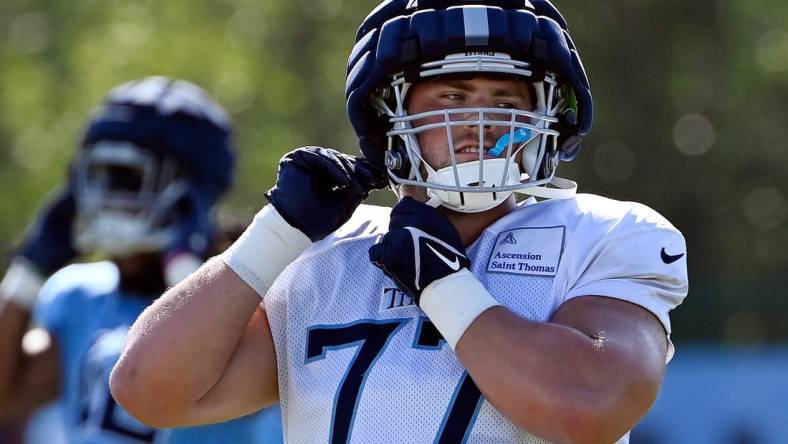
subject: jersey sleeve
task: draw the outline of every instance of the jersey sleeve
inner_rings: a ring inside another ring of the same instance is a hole
[[[39,293],[39,299],[33,310],[33,320],[34,324],[47,330],[62,339],[72,326],[81,323],[85,318],[93,315],[85,303],[91,296],[106,293],[116,288],[119,278],[116,267],[110,262],[97,262],[99,263],[69,265],[52,275],[45,283]]]
[[[62,336],[63,332],[67,329],[67,324],[69,317],[68,311],[69,305],[67,301],[68,292],[64,292],[62,287],[59,282],[58,275],[54,275],[48,280],[40,290],[38,302],[36,304],[33,311],[33,323],[37,326],[45,329],[57,336]]]
[[[688,290],[688,283],[686,261],[686,243],[680,232],[656,212],[642,205],[634,205],[619,218],[605,221],[592,220],[577,227],[576,233],[600,233],[586,237],[585,241],[579,242],[581,248],[572,251],[568,258],[568,271],[567,290],[564,301],[581,296],[604,296],[624,300],[639,305],[654,314],[662,324],[669,338],[671,331],[669,312],[683,302]],[[672,357],[672,344],[669,348],[668,358]]]

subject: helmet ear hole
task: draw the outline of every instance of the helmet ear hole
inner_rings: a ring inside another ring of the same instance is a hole
[[[545,158],[542,163],[541,174],[541,178],[547,178],[553,176],[560,160],[558,150],[558,142],[556,138],[551,138],[546,149]]]
[[[534,180],[541,180],[553,176],[560,160],[558,151],[556,138],[552,137],[547,138],[545,149],[540,162],[540,155],[541,139],[547,136],[541,135],[528,142],[523,149],[523,153],[521,159],[521,166],[524,172],[528,174],[529,178],[535,176]]]
[[[401,141],[397,141],[391,146],[390,150],[386,151],[385,158],[386,167],[398,177],[407,179],[409,177],[411,169],[411,162],[407,152],[407,149]]]

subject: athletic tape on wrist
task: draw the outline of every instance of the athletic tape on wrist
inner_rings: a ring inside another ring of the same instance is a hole
[[[21,257],[16,257],[11,263],[0,285],[0,296],[3,300],[11,302],[20,307],[30,311],[37,302],[39,291],[44,283],[44,278],[28,260]]]
[[[222,260],[230,268],[259,294],[262,299],[268,290],[280,273],[305,250],[312,244],[311,240],[299,230],[288,224],[270,203],[257,213],[252,223],[234,244],[221,255]]]
[[[467,269],[463,269],[457,272],[431,283],[423,290],[419,305],[445,339],[451,348],[455,349],[457,343],[470,325],[481,313],[492,307],[501,305]]]

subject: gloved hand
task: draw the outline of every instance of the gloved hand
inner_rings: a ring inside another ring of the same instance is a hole
[[[192,186],[190,190],[180,199],[171,211],[175,212],[174,234],[164,252],[165,256],[182,252],[189,252],[199,257],[205,258],[216,236],[216,227],[212,218],[212,204],[216,199],[206,192]]]
[[[172,210],[175,214],[174,233],[169,244],[161,251],[165,283],[169,286],[173,286],[198,269],[207,257],[217,234],[211,211],[212,204],[216,199],[208,192],[192,187],[176,205]]]
[[[434,208],[406,196],[392,209],[389,230],[369,251],[370,261],[396,283],[401,290],[409,294],[419,306],[422,291],[432,282],[464,269],[468,269],[470,265],[459,235],[452,224]]]
[[[23,241],[18,254],[25,258],[35,266],[42,275],[47,276],[64,266],[78,255],[73,239],[73,232],[76,208],[73,189],[68,185],[58,191],[39,212],[35,221],[27,233]]]
[[[348,221],[355,209],[368,195],[371,190],[383,188],[388,184],[384,170],[365,159],[347,155],[331,149],[309,146],[288,153],[280,160],[277,181],[274,187],[266,193],[266,197],[285,221],[305,234],[313,242],[322,239]]]
[[[73,227],[76,208],[72,189],[67,186],[56,193],[39,212],[35,220],[28,230],[17,254],[0,282],[0,298],[31,311],[38,298],[39,291],[46,278],[78,255],[73,243]]]

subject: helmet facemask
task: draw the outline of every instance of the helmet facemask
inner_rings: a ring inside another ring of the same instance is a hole
[[[84,252],[97,251],[116,258],[142,253],[160,251],[168,245],[174,237],[175,224],[178,219],[177,206],[188,193],[189,183],[178,162],[172,157],[157,157],[151,152],[126,142],[101,141],[83,150],[76,160],[74,167],[74,177],[76,184],[77,221],[75,229],[75,242],[79,250]]]
[[[428,80],[438,76],[457,75],[471,75],[514,76],[529,82],[533,90],[534,110],[500,108],[459,108],[441,109],[410,115],[407,109],[407,95],[413,84],[406,80],[403,72],[391,77],[390,88],[383,89],[384,93],[373,97],[373,104],[378,112],[389,117],[391,128],[387,133],[388,141],[386,164],[395,192],[402,184],[425,188],[432,206],[442,205],[455,211],[471,213],[485,211],[505,201],[515,192],[543,197],[564,198],[573,196],[577,184],[554,176],[559,159],[558,144],[559,131],[551,128],[558,122],[557,115],[572,101],[560,96],[565,92],[559,87],[555,75],[549,73],[537,81],[531,79],[535,76],[528,62],[513,60],[504,53],[466,53],[449,55],[445,59],[422,64],[418,78]],[[445,130],[451,165],[436,170],[425,161],[419,139],[419,134],[437,129]],[[456,133],[459,127],[474,128],[477,135],[479,159],[458,164],[455,153],[457,146]]]

